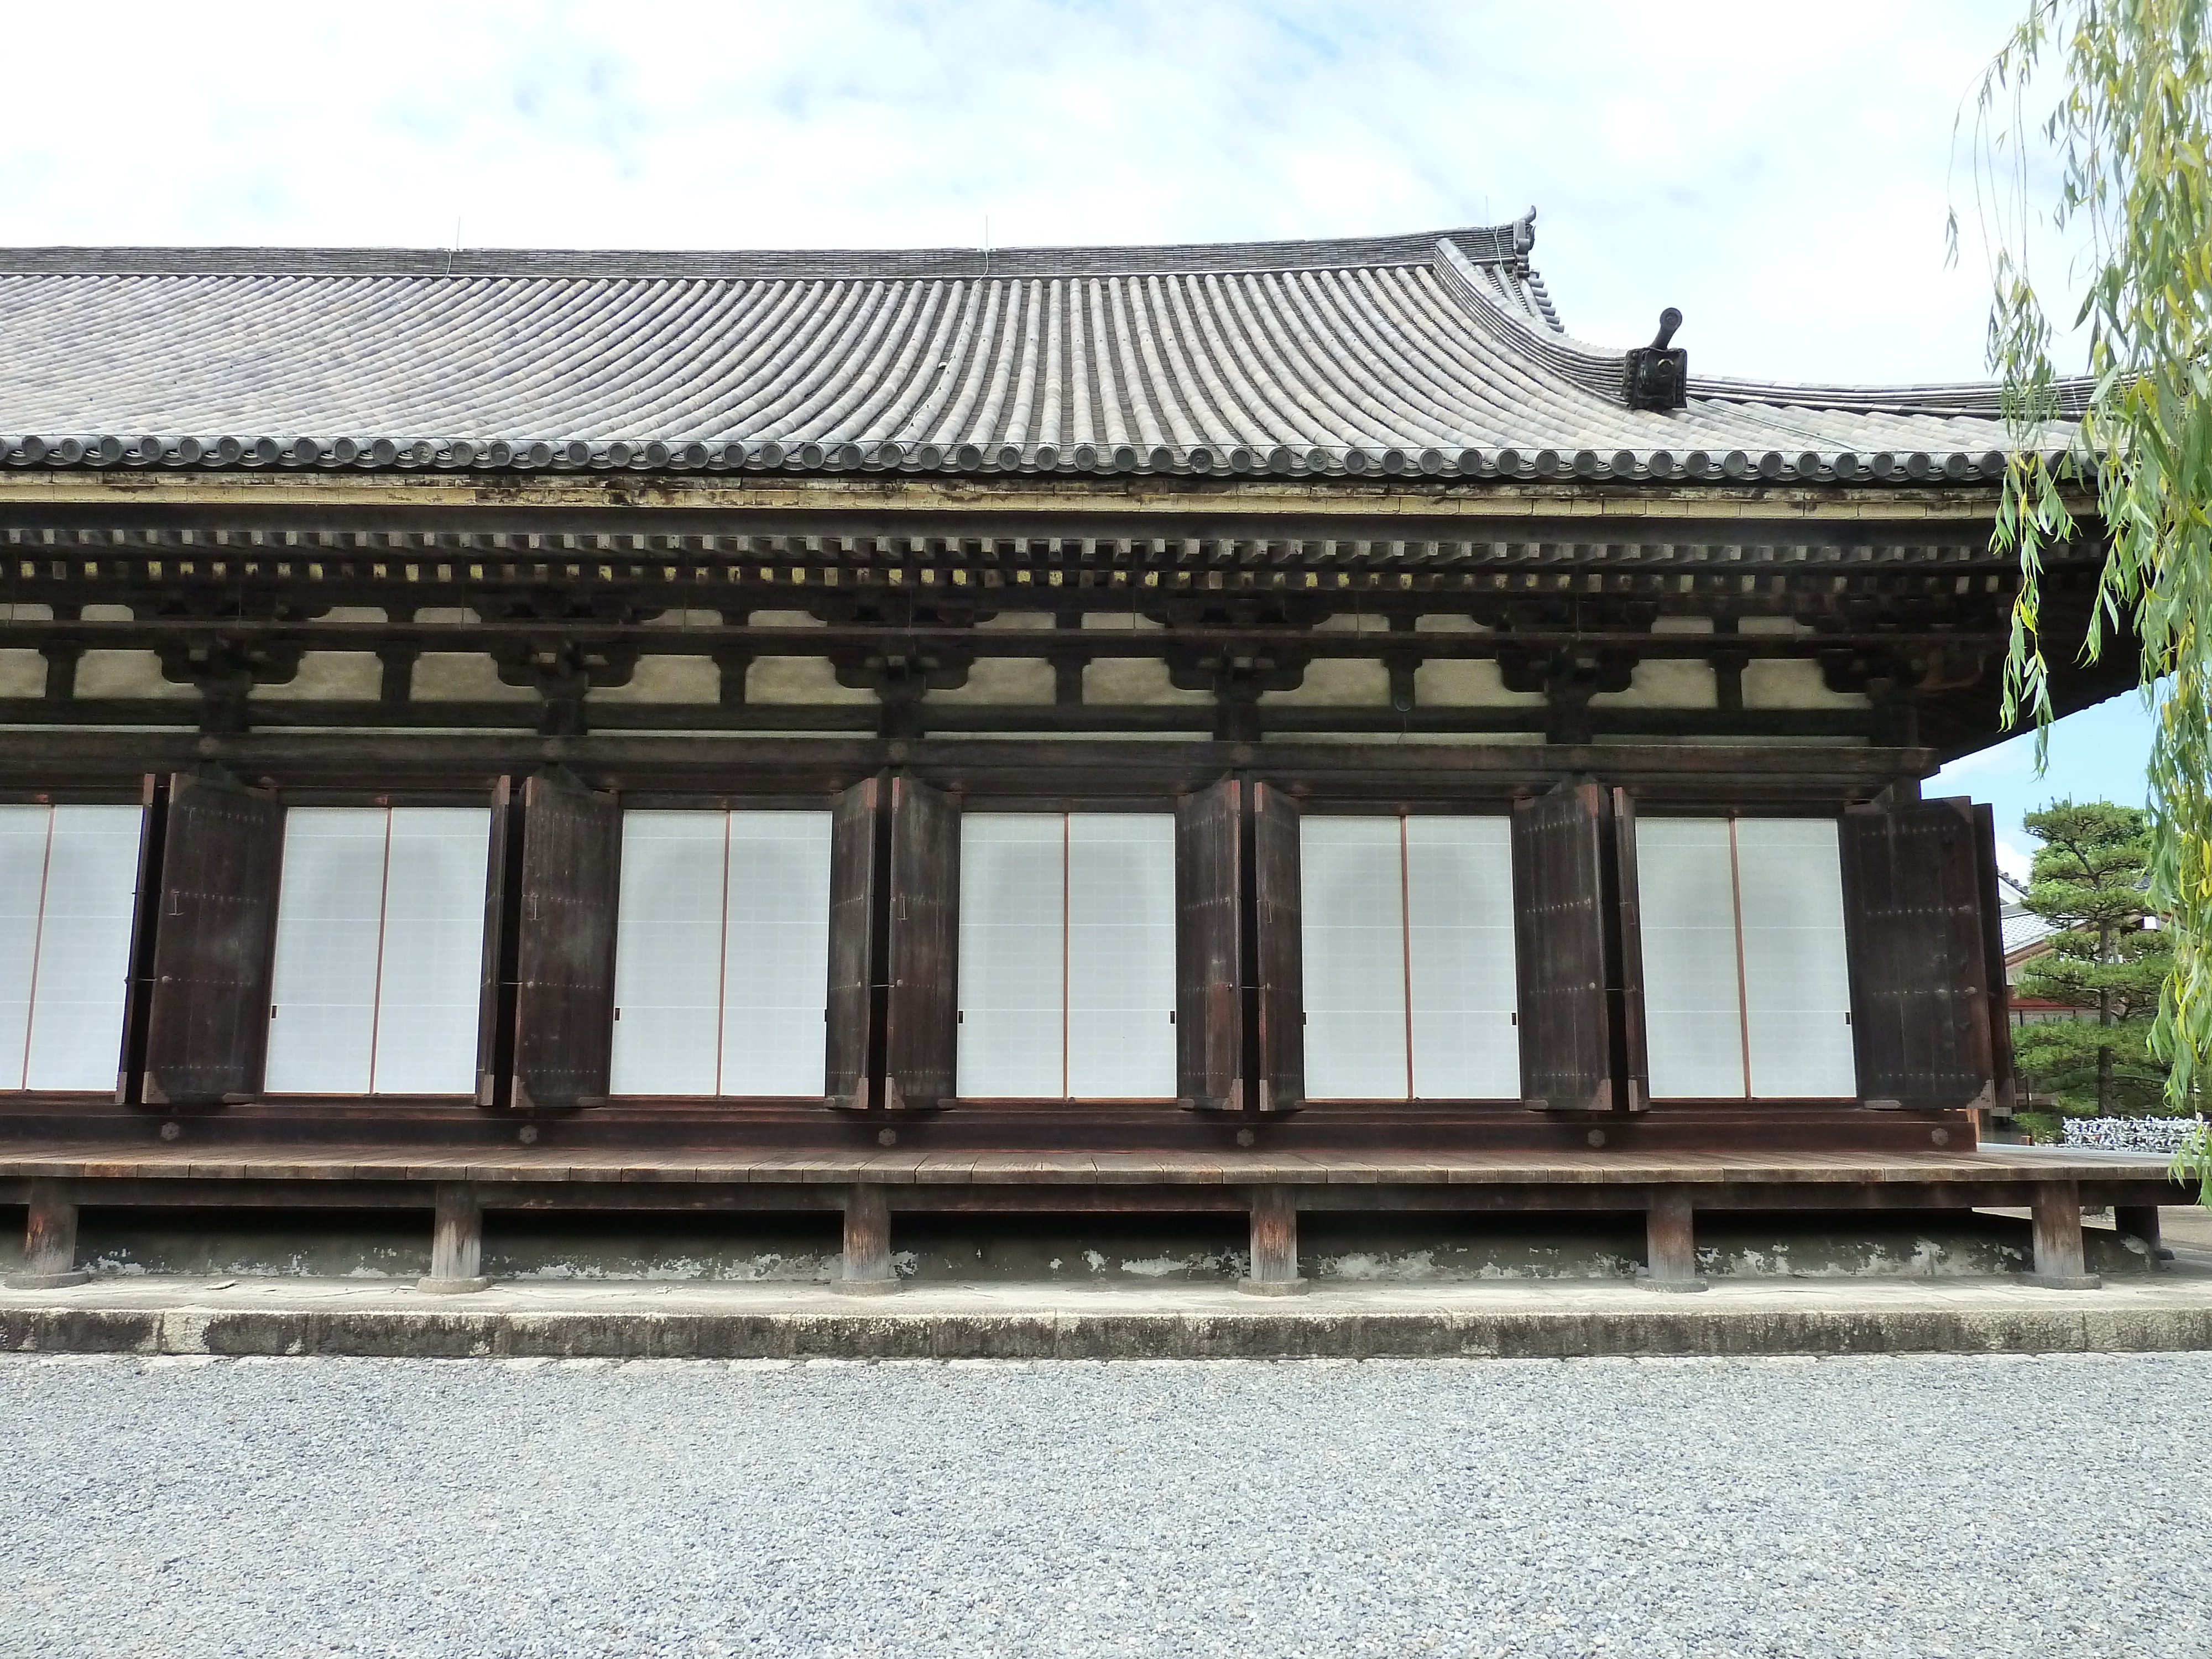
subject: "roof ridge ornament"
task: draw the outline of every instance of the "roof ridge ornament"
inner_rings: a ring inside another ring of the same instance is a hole
[[[1624,402],[1630,410],[1667,411],[1686,406],[1687,354],[1686,349],[1672,347],[1670,343],[1683,322],[1682,313],[1671,306],[1662,312],[1657,332],[1650,345],[1629,349],[1625,358]]]

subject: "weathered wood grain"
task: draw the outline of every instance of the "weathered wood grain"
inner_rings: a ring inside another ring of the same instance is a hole
[[[1608,1018],[1603,833],[1606,799],[1595,781],[1567,782],[1540,798],[1516,802],[1513,814],[1513,855],[1521,1067],[1525,1103],[1536,1110],[1607,1110],[1613,1104]]]
[[[614,794],[590,790],[567,775],[540,772],[525,783],[514,1048],[514,1100],[521,1108],[562,1107],[607,1097],[611,1064],[616,922],[620,878],[621,811]]]
[[[247,788],[213,769],[174,775],[169,785],[146,1038],[143,1099],[152,1104],[213,1103],[258,1091],[270,1019],[269,995],[283,852],[283,807],[273,791]]]

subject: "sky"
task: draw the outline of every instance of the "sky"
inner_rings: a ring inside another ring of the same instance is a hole
[[[97,10],[20,4],[8,20],[9,143],[0,148],[0,243],[556,246],[678,248],[1092,244],[1376,234],[1498,222],[1537,207],[1535,260],[1571,333],[1610,346],[1642,343],[1672,304],[1696,371],[1778,379],[1911,383],[1979,375],[1988,282],[1971,146],[1955,142],[1979,76],[2027,0],[1814,6],[1759,4],[1209,0],[784,0],[629,7],[505,1],[339,8],[233,0],[217,9],[114,0]],[[2010,858],[2025,862],[2018,811],[2056,795],[2136,800],[2148,720],[2125,699],[2060,724],[2047,777],[2026,776],[2009,746],[1948,769],[1935,784],[1996,801]],[[1966,228],[1960,259],[1946,263],[1946,215]]]

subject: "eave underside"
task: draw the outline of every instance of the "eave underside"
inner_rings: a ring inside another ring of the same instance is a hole
[[[303,489],[283,480],[94,491],[58,477],[51,489],[0,489],[0,652],[43,659],[42,684],[0,698],[0,750],[52,758],[45,732],[147,727],[146,747],[168,752],[177,733],[398,746],[447,733],[627,741],[659,732],[859,744],[1109,735],[1168,745],[1349,739],[1575,745],[1773,742],[1855,744],[1946,758],[1991,742],[2015,567],[1990,550],[1988,492],[1282,491],[787,491],[714,499],[561,484],[534,492]],[[2051,562],[2045,639],[2055,663],[2086,621],[2097,552],[2087,542]],[[86,695],[72,666],[94,653],[157,656],[157,696]],[[420,696],[412,667],[427,655],[496,665],[498,698]],[[2098,666],[2062,671],[2055,691],[2063,714],[2132,684],[2132,658],[2118,641]],[[828,664],[831,696],[765,699],[746,690],[756,665],[778,659]],[[379,662],[374,695],[313,695],[297,677],[318,653]],[[1094,664],[1164,662],[1170,694],[1133,702],[1103,688]],[[1662,663],[1709,667],[1713,691],[1678,705],[1635,689]],[[1425,695],[1443,664],[1494,664],[1499,694],[1470,700]],[[1771,664],[1805,664],[1807,693],[1785,707],[1744,691]],[[698,667],[687,692],[632,696],[640,665],[673,658]],[[976,696],[978,664],[1035,665],[1036,693]],[[1364,701],[1315,692],[1330,663],[1366,665],[1377,690]]]

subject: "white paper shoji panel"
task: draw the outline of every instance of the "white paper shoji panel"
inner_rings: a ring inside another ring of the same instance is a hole
[[[1743,1097],[1745,1080],[1729,828],[1726,819],[1644,819],[1635,826],[1643,951],[1643,975],[1651,1093],[1655,1098]]]
[[[1742,944],[1748,1017],[1752,1095],[1763,1097],[1850,1097],[1857,1093],[1850,1010],[1849,968],[1837,823],[1832,820],[1746,819],[1735,824]]]
[[[1307,816],[1301,823],[1302,936],[1304,981],[1306,1088],[1315,1099],[1405,1099],[1409,1091],[1407,1021],[1407,945],[1401,820],[1395,817]]]
[[[623,815],[610,1088],[617,1095],[711,1095],[717,1092],[729,831],[728,814],[720,811],[635,811]]]
[[[406,807],[390,809],[374,1060],[370,1090],[378,1094],[470,1093],[476,1086],[489,823],[489,810],[479,807]]]
[[[1510,827],[1505,817],[1414,817],[1405,818],[1413,1095],[1421,1098],[1517,1098],[1521,1096]]]
[[[1170,814],[1073,813],[1067,817],[1067,1093],[1076,1099],[1171,1099],[1176,1093],[1176,928],[1174,817]]]
[[[365,1094],[371,1089],[388,815],[384,808],[295,807],[286,812],[264,1087],[272,1093]]]
[[[0,1090],[112,1091],[117,1083],[143,814],[137,805],[0,805]]]
[[[828,966],[831,817],[827,811],[740,811],[729,813],[720,1094],[729,1096],[822,1096],[825,1087],[825,1018]]]
[[[137,805],[58,805],[53,807],[25,1075],[27,1088],[110,1091],[118,1085],[143,814]]]
[[[957,1058],[959,1093],[971,1097],[1062,1097],[1065,1094],[1065,817],[1056,814],[972,814],[962,815],[958,979],[960,1011]]]
[[[38,805],[0,805],[0,1088],[17,1091],[26,1086],[25,1073],[52,810]]]

